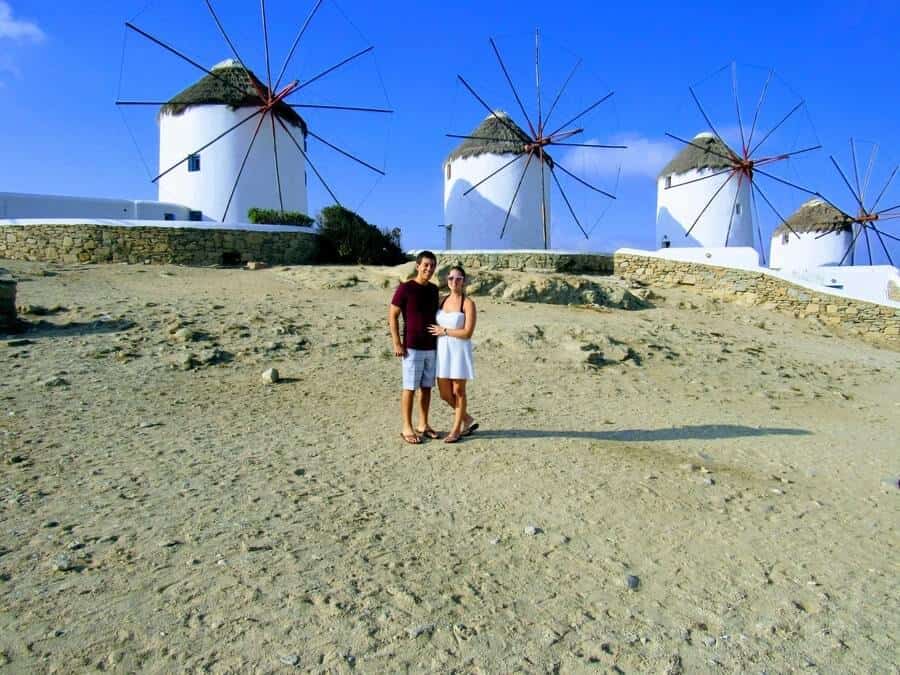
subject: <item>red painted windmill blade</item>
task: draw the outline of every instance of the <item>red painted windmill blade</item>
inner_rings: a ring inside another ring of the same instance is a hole
[[[286,162],[291,167],[297,166],[290,154],[295,153],[302,157],[304,170],[307,165],[336,204],[341,204],[334,191],[312,159],[307,148],[307,138],[311,138],[336,155],[381,176],[385,175],[384,170],[366,161],[310,128],[306,120],[297,114],[296,110],[382,114],[394,112],[386,107],[294,101],[290,98],[316,82],[322,81],[372,52],[374,47],[370,46],[335,60],[309,77],[282,83],[301,42],[316,19],[325,0],[316,0],[298,29],[280,69],[274,79],[270,46],[270,22],[266,0],[259,1],[265,78],[264,82],[253,73],[229,35],[211,0],[194,0],[212,21],[235,60],[208,69],[196,59],[130,21],[125,23],[126,29],[204,74],[205,78],[170,100],[117,100],[117,106],[154,106],[182,111],[190,106],[224,102],[234,111],[243,109],[234,122],[208,133],[212,138],[200,140],[199,133],[190,150],[182,150],[171,163],[160,163],[160,171],[152,180],[157,182],[188,164],[202,152],[217,145],[253,120],[256,124],[232,181],[221,219],[226,220],[259,136],[266,125],[271,132],[271,159],[274,171],[273,193],[277,193],[277,208],[284,214],[286,194],[292,195],[298,191],[297,184],[282,186]],[[206,101],[196,92],[201,86],[218,88],[222,101]],[[302,192],[305,203],[306,191],[304,178]],[[162,157],[162,130],[160,152]]]
[[[709,181],[718,188],[708,188],[699,211],[685,226],[684,236],[689,237],[728,185],[732,185],[733,193],[727,217],[727,227],[723,221],[724,246],[732,245],[736,218],[743,213],[739,200],[748,201],[744,224],[749,224],[749,242],[744,231],[743,245],[752,245],[752,218],[756,212],[756,233],[759,238],[761,252],[766,249],[759,222],[757,197],[767,206],[780,223],[798,237],[768,194],[773,185],[816,196],[816,192],[774,172],[789,161],[821,148],[813,130],[811,141],[786,147],[775,141],[784,142],[786,126],[805,116],[805,102],[801,99],[779,107],[777,114],[765,126],[763,118],[768,116],[767,104],[775,82],[780,80],[772,69],[768,70],[760,87],[749,123],[743,112],[738,81],[738,65],[730,63],[699,83],[688,87],[693,107],[699,114],[709,132],[690,140],[666,131],[668,136],[705,158],[699,163],[702,175],[677,182],[668,179],[664,190],[668,191]],[[730,145],[713,120],[697,91],[699,85],[722,77],[727,72],[729,79],[730,97],[726,92],[717,108],[721,117],[734,115],[733,140]]]
[[[859,239],[864,240],[869,265],[873,265],[872,239],[876,240],[889,263],[893,266],[894,262],[889,250],[888,241],[895,247],[900,240],[900,236],[886,231],[886,226],[895,225],[900,218],[900,202],[885,208],[882,205],[891,193],[900,165],[889,167],[886,179],[879,183],[872,184],[879,148],[878,144],[872,143],[865,170],[861,175],[857,155],[856,141],[850,137],[849,144],[850,162],[853,170],[851,179],[841,167],[834,155],[830,155],[830,160],[853,198],[853,206],[849,209],[841,209],[830,200],[822,198],[845,215],[853,230],[852,238],[839,263],[842,266],[847,259],[853,265],[855,248]],[[817,235],[817,239],[824,237],[828,232]],[[869,191],[870,186],[875,189],[874,196]]]
[[[548,108],[544,109],[543,70],[540,32],[536,30],[534,45],[535,106],[530,115],[511,74],[506,62],[494,38],[488,40],[500,72],[525,123],[518,125],[510,115],[494,108],[464,76],[458,74],[458,79],[467,93],[488,115],[484,122],[470,134],[448,133],[447,137],[465,141],[451,155],[447,165],[448,181],[451,177],[450,163],[456,158],[478,155],[481,149],[494,146],[495,150],[482,150],[504,156],[512,154],[513,158],[491,166],[473,178],[461,194],[464,198],[494,181],[505,181],[510,189],[515,186],[503,209],[502,221],[498,222],[500,240],[508,235],[512,215],[524,191],[540,192],[540,223],[543,248],[550,248],[549,194],[552,189],[549,180],[555,185],[569,213],[584,237],[588,240],[590,233],[584,227],[560,178],[560,173],[569,181],[611,200],[616,198],[612,192],[602,189],[566,167],[548,151],[551,147],[576,148],[593,151],[623,149],[627,146],[592,142],[577,142],[572,140],[586,132],[582,124],[586,116],[613,97],[613,91],[594,96],[589,105],[581,107],[562,124],[549,124],[561,103],[565,103],[565,94],[581,65],[580,58],[567,73]],[[510,182],[509,171],[517,171],[521,170]]]

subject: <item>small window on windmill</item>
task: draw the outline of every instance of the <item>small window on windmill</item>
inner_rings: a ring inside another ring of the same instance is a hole
[[[202,211],[198,210],[189,210],[189,216],[188,220],[197,222],[202,221],[203,217],[202,215]]]
[[[450,181],[451,177],[451,164],[448,162],[446,165],[446,180]]]
[[[740,202],[735,203],[735,212],[734,210],[735,215],[741,215],[742,210],[742,206]]]
[[[200,172],[200,154],[193,154],[188,157],[188,172]]]
[[[786,246],[789,242],[789,234],[790,233],[786,232],[782,234],[782,244]]]
[[[672,180],[672,176],[670,175],[665,177],[665,187],[666,189],[671,188]]]
[[[170,212],[165,212],[164,215],[164,221],[174,221],[175,219],[175,214]]]

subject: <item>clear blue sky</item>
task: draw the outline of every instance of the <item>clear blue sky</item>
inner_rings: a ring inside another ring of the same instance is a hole
[[[375,183],[338,156],[314,145],[312,150],[343,202],[377,225],[402,228],[405,247],[439,247],[442,241],[442,160],[457,142],[444,136],[445,132],[468,133],[485,113],[457,83],[460,73],[495,107],[504,107],[525,125],[498,68],[487,38],[496,37],[524,99],[533,101],[532,40],[538,26],[543,37],[545,107],[577,55],[586,65],[561,101],[557,121],[614,88],[614,105],[584,119],[584,138],[627,141],[616,199],[604,213],[588,242],[581,238],[557,194],[553,196],[555,245],[590,250],[652,245],[656,196],[655,175],[679,145],[664,136],[666,131],[689,136],[705,127],[690,98],[688,87],[731,61],[770,67],[806,101],[812,128],[825,149],[803,158],[802,168],[780,172],[822,192],[850,211],[854,202],[827,158],[832,152],[849,171],[848,137],[880,143],[877,171],[888,171],[900,157],[900,50],[897,46],[900,2],[691,2],[563,3],[458,1],[454,2],[374,2],[325,0],[288,74],[301,80],[371,42],[376,55],[313,85],[300,96],[306,102],[383,106],[386,96],[395,113],[387,118],[349,113],[309,113],[306,118],[329,139],[379,165],[385,161],[388,175]],[[230,54],[200,0],[127,0],[54,3],[34,0],[0,0],[0,128],[3,133],[0,190],[153,199],[157,193],[147,174],[157,166],[154,109],[118,109],[115,98],[168,98],[203,75],[132,33],[125,39],[124,21],[131,20],[209,66]],[[265,70],[257,1],[219,0],[213,2],[244,58],[258,74]],[[277,70],[311,2],[268,0],[273,68]],[[725,136],[737,134],[728,77],[698,87]],[[616,183],[609,159],[583,162],[569,156],[586,178],[606,189]],[[604,206],[566,184],[585,224],[594,225]],[[751,69],[740,71],[745,125],[760,90]],[[773,199],[788,216],[806,197],[772,188]],[[767,104],[773,117],[792,102],[790,91],[773,87]],[[770,211],[761,210],[764,237],[777,223]],[[326,205],[321,192],[311,193],[311,211]],[[886,198],[900,203],[900,179]],[[861,165],[870,146],[859,145]]]

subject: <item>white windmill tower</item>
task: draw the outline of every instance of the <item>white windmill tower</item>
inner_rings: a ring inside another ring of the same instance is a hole
[[[770,266],[774,269],[807,269],[812,267],[840,265],[845,259],[854,239],[853,225],[855,220],[834,206],[817,197],[806,202],[791,216],[773,231],[770,248]],[[794,232],[798,236],[791,236]]]
[[[289,148],[293,141],[285,127],[294,129],[293,137],[306,148],[307,127],[303,119],[286,103],[279,101],[270,111],[282,123],[274,126],[277,143],[252,143],[257,125],[240,123],[265,104],[258,93],[266,88],[257,77],[232,58],[213,66],[211,73],[176,95],[159,110],[160,142],[158,192],[160,201],[182,203],[203,214],[203,218],[231,222],[246,222],[248,209],[254,207],[307,213],[306,161],[303,152],[282,152],[275,158],[275,147]],[[198,151],[198,139],[214,139],[223,135],[218,141]],[[240,173],[241,181],[234,180]]]
[[[542,159],[529,162],[523,173],[500,171],[507,165],[525,156],[530,138],[505,112],[499,111],[486,117],[467,139],[451,152],[444,164],[444,221],[448,230],[448,249],[545,249],[544,222],[550,222],[550,169],[553,160],[545,152]],[[541,161],[548,163],[542,172]],[[546,244],[548,248],[550,234],[548,230]],[[493,176],[492,180],[485,181],[486,176]]]
[[[725,246],[753,246],[753,222],[751,212],[751,185],[749,181],[736,180],[731,175],[732,162],[728,158],[735,155],[722,140],[711,133],[698,133],[663,169],[658,176],[656,238],[659,247],[676,246],[720,247]]]

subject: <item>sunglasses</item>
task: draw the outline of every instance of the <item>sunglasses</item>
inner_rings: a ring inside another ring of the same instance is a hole
[[[462,281],[466,278],[465,277],[459,276],[449,276],[448,279],[450,281]]]

